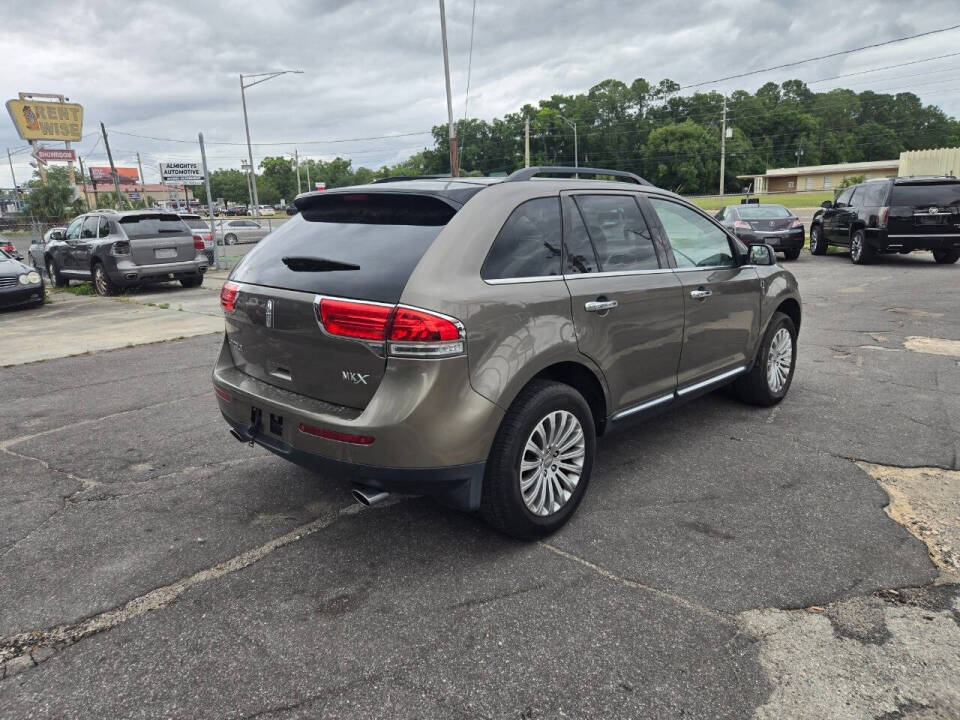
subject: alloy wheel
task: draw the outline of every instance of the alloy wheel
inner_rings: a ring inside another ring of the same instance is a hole
[[[861,236],[859,234],[855,234],[851,241],[851,259],[855,262],[859,261],[863,251],[862,240]]]
[[[767,382],[771,393],[779,393],[785,386],[791,370],[793,357],[793,344],[791,334],[785,327],[781,327],[774,335],[769,348],[767,359]]]
[[[107,295],[108,291],[107,280],[101,265],[98,264],[95,269],[94,274],[94,281],[97,293],[101,295]]]
[[[529,436],[521,456],[519,473],[521,495],[528,510],[535,515],[543,517],[558,512],[571,498],[581,478],[586,450],[585,436],[580,422],[574,414],[565,410],[556,410],[541,419]]]

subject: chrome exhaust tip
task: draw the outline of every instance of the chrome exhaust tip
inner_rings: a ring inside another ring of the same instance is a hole
[[[240,442],[247,442],[250,440],[246,436],[235,428],[231,428],[229,431],[230,435],[235,439]]]
[[[389,497],[390,493],[370,488],[357,486],[352,489],[352,495],[355,501],[360,504],[369,507],[380,503]]]

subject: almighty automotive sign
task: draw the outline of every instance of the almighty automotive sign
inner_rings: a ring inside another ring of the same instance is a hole
[[[81,105],[73,103],[47,102],[28,100],[10,100],[5,104],[21,139],[29,141],[39,140],[60,141],[80,141],[82,136],[83,109]]]

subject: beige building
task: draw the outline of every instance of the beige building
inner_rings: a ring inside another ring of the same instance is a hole
[[[190,200],[194,198],[189,186],[169,186],[164,184],[138,183],[122,183],[120,186],[121,194],[130,199],[131,194],[137,197],[132,199],[146,199],[149,205],[159,205],[164,207],[184,203],[184,190]],[[96,196],[92,183],[87,181],[87,205],[91,208],[99,207],[96,198],[103,193],[113,194],[114,188],[112,184],[98,183],[96,187]],[[77,185],[78,190],[83,194],[83,186]]]
[[[863,176],[868,179],[898,176],[939,175],[960,175],[960,148],[941,148],[935,149],[902,152],[899,159],[889,160],[769,169],[762,174],[736,176],[746,184],[751,184],[753,193],[820,191],[835,190],[845,178]]]

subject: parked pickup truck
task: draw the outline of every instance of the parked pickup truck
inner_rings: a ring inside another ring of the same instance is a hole
[[[112,210],[98,210],[77,217],[69,225],[62,239],[51,239],[44,251],[45,266],[53,284],[58,287],[66,286],[72,280],[91,280],[98,295],[112,295],[122,287],[177,280],[185,287],[200,287],[208,265],[203,240],[195,238],[193,232],[178,215],[166,211],[142,210],[119,212]]]

